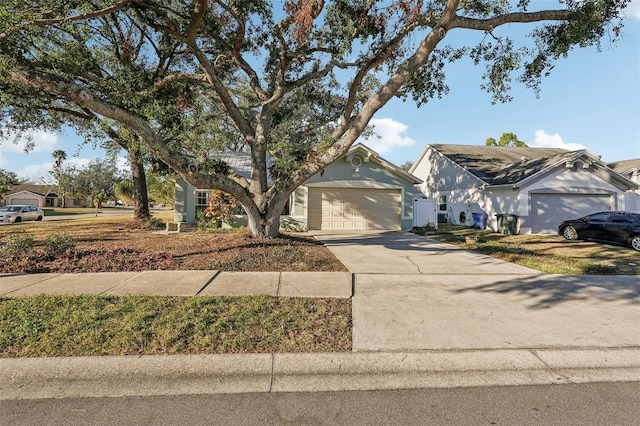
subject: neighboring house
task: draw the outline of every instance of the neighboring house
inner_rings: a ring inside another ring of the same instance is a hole
[[[293,192],[281,223],[304,227],[311,230],[341,230],[345,229],[386,230],[411,229],[413,225],[413,210],[414,196],[421,196],[415,185],[421,183],[419,179],[385,160],[366,146],[359,144],[351,148],[347,155],[336,161],[309,179]],[[206,208],[209,189],[196,189],[181,179],[177,179],[176,186],[175,221],[194,222],[196,218],[196,210]],[[245,153],[229,153],[222,158],[237,173],[246,177],[250,176],[250,156]]]
[[[4,195],[4,201],[5,205],[15,204],[20,205],[30,205],[38,207],[57,207],[60,205],[61,201],[49,185],[41,185],[21,184],[13,187],[8,193]]]
[[[91,205],[91,197],[85,200],[65,198],[64,200],[56,194],[51,186],[45,185],[20,184],[13,187],[8,193],[4,195],[4,205],[16,204],[29,205],[40,207],[79,207]]]
[[[621,161],[613,162],[608,163],[607,166],[618,173],[630,180],[640,185],[640,158],[636,159],[626,160]],[[635,192],[640,193],[640,188]]]
[[[559,222],[598,211],[636,209],[633,191],[638,190],[639,185],[610,168],[597,157],[586,150],[572,151],[553,148],[526,148],[437,144],[427,146],[409,171],[424,181],[419,187],[425,196],[438,198],[439,220],[459,224],[472,225],[474,212],[478,217],[486,215],[488,229],[498,230],[496,214],[512,214],[518,216],[518,232],[523,233],[555,233]]]

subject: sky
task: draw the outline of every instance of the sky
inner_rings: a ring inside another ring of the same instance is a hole
[[[480,89],[483,67],[464,62],[451,64],[448,69],[446,81],[450,88],[450,93],[441,99],[432,100],[418,108],[412,100],[403,101],[395,98],[379,111],[370,123],[378,136],[360,141],[389,161],[399,166],[408,161],[415,161],[427,144],[484,145],[488,137],[499,139],[503,132],[514,133],[531,147],[556,147],[570,150],[587,149],[607,162],[640,158],[640,0],[633,0],[627,10],[621,40],[611,45],[605,37],[600,53],[595,48],[573,49],[568,58],[558,60],[550,76],[543,79],[539,96],[514,80],[511,93],[514,100],[508,103],[492,105],[490,95]],[[101,149],[82,144],[83,140],[71,131],[61,134],[54,134],[34,129],[33,138],[36,147],[28,153],[24,152],[24,140],[15,145],[11,140],[0,140],[0,169],[14,172],[21,178],[37,182],[46,182],[53,165],[52,151],[62,148],[68,155],[67,164],[84,165],[106,155]],[[448,34],[446,41],[464,40],[465,35]],[[123,168],[126,160],[122,157]]]

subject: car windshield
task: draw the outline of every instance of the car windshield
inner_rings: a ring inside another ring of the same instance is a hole
[[[22,208],[23,207],[13,206],[8,206],[0,208],[0,212],[19,212]]]

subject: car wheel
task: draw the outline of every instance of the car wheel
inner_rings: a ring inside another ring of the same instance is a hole
[[[14,221],[14,223],[18,223],[22,222],[22,218],[20,217],[16,217]]]
[[[43,216],[41,216],[39,215],[36,219],[36,221],[41,221],[43,220]]]
[[[579,237],[575,228],[571,226],[568,226],[563,229],[563,237],[567,240],[575,240]]]
[[[640,235],[636,235],[632,237],[631,238],[629,241],[630,244],[633,249],[640,252]]]

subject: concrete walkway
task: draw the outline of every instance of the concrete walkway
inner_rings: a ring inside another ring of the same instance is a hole
[[[10,399],[203,393],[353,390],[570,383],[597,381],[640,381],[640,276],[565,276],[549,275],[404,232],[361,234],[315,233],[352,273],[254,273],[203,271],[157,271],[93,274],[0,275],[0,296],[13,297],[34,294],[159,294],[176,296],[266,294],[280,296],[325,297],[353,297],[353,353],[51,358],[39,359],[0,359],[0,399]]]

